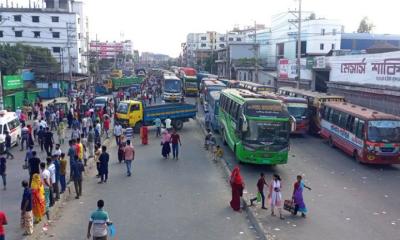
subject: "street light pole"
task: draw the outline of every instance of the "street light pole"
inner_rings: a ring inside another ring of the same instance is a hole
[[[299,2],[298,22],[298,26],[297,43],[297,75],[296,88],[300,88],[300,84],[301,76],[300,71],[301,73],[301,18],[301,12],[302,0],[298,0]]]

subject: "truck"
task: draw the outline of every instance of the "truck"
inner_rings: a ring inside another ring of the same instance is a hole
[[[124,100],[126,101],[121,101],[118,105],[115,116],[115,120],[120,123],[124,127],[132,127],[137,134],[142,126],[150,126],[154,125],[154,120],[159,118],[163,121],[168,118],[172,120],[172,125],[175,129],[179,130],[183,128],[183,123],[195,118],[196,117],[197,109],[195,105],[188,104],[184,103],[176,103],[164,104],[149,106],[145,106],[141,101],[129,100]]]
[[[104,95],[109,94],[113,91],[118,91],[118,90],[127,88],[131,87],[135,87],[140,89],[141,84],[143,83],[144,79],[145,78],[137,76],[135,77],[130,77],[112,78],[107,80],[102,84],[98,84],[95,86],[95,90],[98,95]]]
[[[188,96],[197,96],[199,92],[198,85],[197,77],[197,73],[195,69],[186,67],[181,67],[183,68],[179,68],[179,78],[182,80],[183,84],[183,90],[185,95]]]

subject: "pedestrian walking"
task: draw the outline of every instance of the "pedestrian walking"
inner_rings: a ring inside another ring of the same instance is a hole
[[[42,127],[44,126],[40,126],[37,134],[38,142],[40,146],[41,150],[42,153],[44,150],[44,144],[45,132],[45,128]]]
[[[99,158],[101,154],[101,146],[98,144],[96,144],[95,148],[94,159],[95,164],[96,162],[96,166],[97,172],[98,172],[96,176],[99,178],[100,176],[100,163]]]
[[[87,117],[83,117],[85,118],[82,118],[82,135],[83,133],[85,137],[87,134],[88,127],[87,124]]]
[[[29,185],[27,181],[23,179],[22,184],[22,186],[24,189],[21,204],[21,217],[20,224],[22,229],[24,229],[24,236],[31,235],[33,232],[33,224],[32,203],[32,193],[30,189],[29,190]]]
[[[0,175],[2,178],[3,186],[3,190],[6,190],[7,181],[6,180],[6,157],[5,159],[2,155],[0,158]]]
[[[268,198],[270,199],[271,209],[271,216],[276,216],[274,210],[276,207],[278,210],[280,215],[280,219],[284,220],[284,218],[282,214],[282,204],[281,185],[281,179],[279,175],[274,173],[272,182],[271,182],[269,188],[270,186]]]
[[[60,159],[61,152],[60,155],[54,154],[53,153],[52,160],[52,161],[55,167],[55,182],[53,185],[53,189],[55,197],[55,199],[57,202],[60,198]]]
[[[72,161],[76,159],[77,158],[76,153],[75,141],[73,140],[69,140],[69,147],[68,152],[67,154],[69,158],[70,168],[70,182],[72,178]]]
[[[109,134],[110,124],[111,124],[110,122],[110,118],[107,116],[106,115],[103,123],[103,126],[106,137],[107,138],[109,138]]]
[[[134,136],[134,131],[132,127],[128,126],[125,130],[125,131],[124,135],[126,140],[133,140]]]
[[[124,159],[124,149],[126,145],[126,143],[121,141],[119,144],[118,149],[118,159],[119,163],[123,163],[122,162]]]
[[[57,133],[59,144],[64,144],[65,138],[65,129],[66,127],[64,121],[60,121],[60,123],[58,125],[57,129]]]
[[[99,157],[100,167],[100,176],[101,180],[100,180],[99,184],[104,183],[106,183],[108,179],[108,172],[109,154],[105,151],[107,151],[107,147],[103,145],[101,148],[102,150],[102,152]]]
[[[218,161],[222,158],[224,153],[222,147],[221,149],[220,145],[217,145],[215,150],[214,151],[214,161]]]
[[[94,157],[94,152],[95,138],[95,134],[92,126],[91,126],[87,129],[89,129],[87,136],[88,155],[88,158]]]
[[[67,160],[65,158],[65,153],[61,153],[60,160],[60,181],[61,189],[60,194],[63,194],[65,192],[66,188],[66,176]]]
[[[87,166],[88,155],[87,144],[88,146],[87,142],[87,138],[86,137],[82,132],[81,137],[81,142],[83,149],[83,158],[84,166]]]
[[[210,129],[207,129],[207,133],[205,137],[204,146],[205,149],[208,150],[209,150],[209,148],[211,141],[212,136],[213,136]]]
[[[134,160],[135,152],[134,148],[131,144],[131,141],[129,140],[126,141],[126,146],[124,148],[124,159],[126,164],[127,170],[127,176],[130,177],[131,175],[132,161]]]
[[[6,158],[7,160],[10,156],[12,160],[13,158],[14,160],[14,155],[10,152],[12,145],[11,141],[11,137],[8,131],[5,131],[5,136],[6,134],[5,141],[5,150]]]
[[[3,211],[0,211],[0,240],[5,240],[5,230],[4,225],[7,225],[8,223],[6,215]]]
[[[77,140],[79,137],[80,139],[81,131],[76,127],[75,126],[71,132],[71,140]]]
[[[24,164],[24,168],[28,168],[29,167],[29,163],[28,165],[30,159],[33,157],[33,146],[31,146],[33,145],[29,146],[25,156]]]
[[[53,134],[47,126],[44,135],[44,143],[45,151],[46,151],[48,156],[52,156],[51,155],[53,148],[54,141]]]
[[[55,189],[59,186],[56,186],[56,172],[55,165],[51,156],[46,158],[47,168],[50,173],[50,181],[51,185],[50,190],[50,206],[53,206],[55,202],[56,197],[53,195],[56,194],[57,189]]]
[[[241,211],[240,204],[240,199],[243,195],[244,186],[244,182],[241,176],[239,167],[237,165],[233,170],[230,177],[230,181],[232,193],[232,198],[230,202],[230,205],[234,211]]]
[[[45,196],[44,187],[39,174],[35,173],[32,178],[31,186],[32,196],[32,210],[35,224],[39,223],[42,219],[42,218],[45,214],[46,205],[45,200]]]
[[[72,175],[75,189],[76,195],[75,199],[79,199],[79,198],[82,194],[82,172],[84,172],[84,167],[82,161],[77,160],[73,160],[72,163]]]
[[[46,169],[46,163],[42,162],[40,163],[41,175],[41,179],[43,183],[45,196],[45,212],[48,222],[50,219],[49,215],[50,211],[50,192],[51,184],[50,173],[48,169]]]
[[[97,120],[98,124],[97,122],[96,126],[94,130],[95,136],[95,144],[101,144],[101,127],[99,121]]]
[[[158,116],[154,121],[154,125],[156,126],[156,137],[162,136],[161,135],[161,120]]]
[[[265,180],[265,176],[264,173],[260,173],[260,177],[258,181],[257,182],[257,191],[258,189],[257,197],[250,199],[250,206],[253,206],[253,202],[261,200],[262,205],[262,209],[268,209],[265,206],[265,200],[264,189],[264,185],[268,186],[268,185]]]
[[[123,130],[121,125],[117,122],[116,121],[114,128],[114,134],[116,141],[116,145],[119,146],[120,144],[120,139],[123,133]]]
[[[171,131],[172,130],[172,126],[171,125],[172,121],[168,116],[165,120],[165,126],[168,131]]]
[[[107,212],[103,210],[104,206],[104,201],[102,200],[98,200],[97,203],[97,207],[98,209],[91,214],[90,217],[88,225],[87,236],[88,239],[92,237],[93,234],[93,240],[107,240],[108,232],[108,228],[112,223],[109,218],[109,216]]]
[[[161,150],[162,155],[165,159],[169,158],[169,155],[171,151],[170,143],[171,141],[171,135],[169,134],[167,129],[164,129],[162,133],[162,138],[161,142],[162,148],[162,152]]]
[[[302,179],[302,176],[300,175],[297,176],[297,180],[294,184],[294,188],[293,192],[292,199],[295,205],[295,209],[294,210],[293,215],[297,215],[298,212],[301,212],[301,216],[304,218],[306,218],[307,209],[303,198],[303,192],[304,188],[311,190],[311,188],[305,185]]]
[[[37,152],[36,151],[32,151],[32,156],[28,161],[28,168],[30,176],[30,184],[32,181],[33,175],[36,174],[40,174],[40,160],[37,156]]]
[[[179,147],[182,146],[181,140],[180,139],[180,135],[177,133],[175,129],[174,129],[172,134],[171,137],[172,150],[173,154],[173,159],[179,160]]]
[[[23,126],[21,130],[21,144],[20,142],[21,147],[20,151],[23,151],[24,149],[24,144],[26,147],[26,149],[28,149],[29,143],[29,129],[25,126]]]
[[[37,134],[39,130],[39,121],[36,117],[33,123],[33,135],[35,142],[37,139]]]

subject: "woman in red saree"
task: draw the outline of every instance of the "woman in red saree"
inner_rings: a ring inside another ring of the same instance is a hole
[[[45,201],[44,188],[39,174],[34,174],[32,178],[31,188],[32,192],[32,209],[34,217],[34,222],[36,223],[40,222],[45,213]]]
[[[244,187],[244,183],[242,178],[240,174],[240,170],[238,166],[236,166],[233,170],[231,174],[230,181],[232,192],[232,199],[230,202],[230,204],[233,210],[236,211],[240,211],[240,197],[242,196]]]

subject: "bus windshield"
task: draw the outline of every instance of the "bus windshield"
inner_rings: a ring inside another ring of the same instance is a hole
[[[195,82],[187,82],[185,83],[186,87],[198,88],[197,87],[197,83]]]
[[[392,120],[379,120],[375,121],[369,121],[368,126],[368,140],[374,142],[381,142],[388,143],[392,142],[399,143],[400,141],[400,121]]]
[[[264,121],[249,120],[248,125],[249,127],[244,140],[251,144],[261,143],[264,145],[287,145],[289,141],[289,135],[290,131],[288,122],[284,122]]]
[[[129,104],[128,103],[124,103],[123,102],[119,103],[117,110],[117,113],[126,114],[128,113],[128,108]]]
[[[181,92],[181,81],[179,80],[168,80],[170,81],[165,81],[165,84],[164,89],[166,92],[177,93]]]
[[[297,104],[299,103],[291,104],[289,103],[288,105],[287,103],[288,109],[289,114],[295,118],[297,119],[295,120],[300,120],[306,118],[307,114],[307,107],[309,107],[305,104]]]

